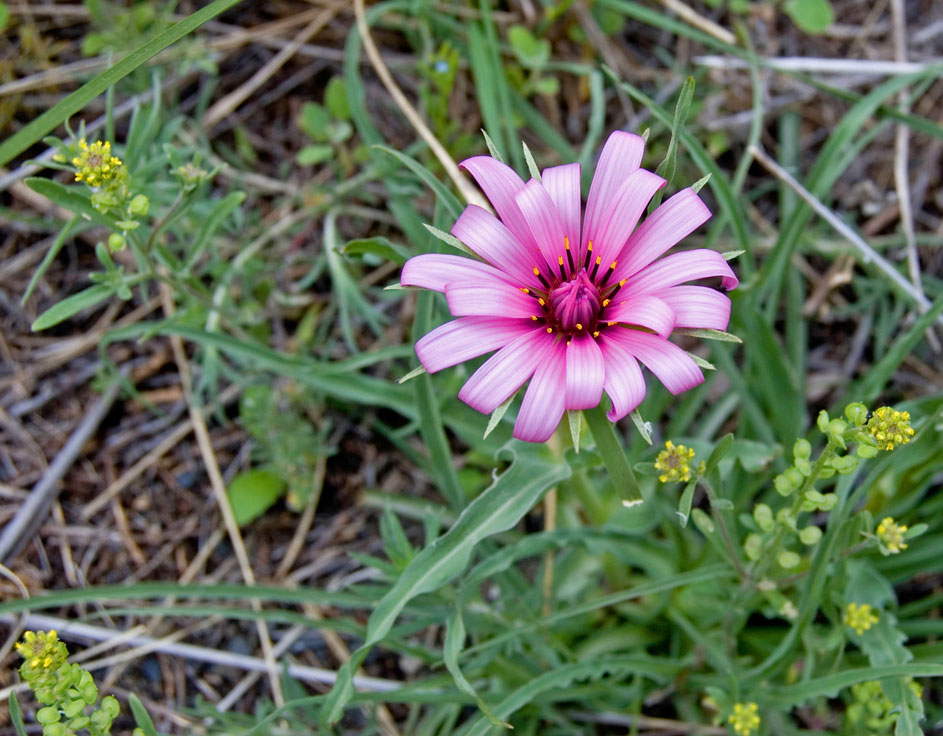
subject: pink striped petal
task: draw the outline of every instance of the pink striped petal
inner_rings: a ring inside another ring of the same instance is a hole
[[[704,379],[703,375],[693,359],[683,350],[674,344],[656,336],[634,330],[622,328],[613,328],[605,331],[606,337],[617,343],[642,362],[652,371],[671,393],[678,394],[702,383]]]
[[[516,194],[524,187],[524,183],[514,170],[489,156],[477,156],[465,160],[459,165],[473,176],[492,204],[503,222],[519,241],[526,246],[534,245],[526,222],[515,201]]]
[[[537,368],[528,386],[514,427],[513,436],[520,440],[532,442],[545,442],[551,437],[563,415],[566,374],[566,364],[563,343],[556,343]]]
[[[445,293],[449,308],[453,316],[482,316],[524,318],[541,315],[541,310],[535,298],[526,294],[519,288],[498,280],[487,280],[479,278],[477,282],[465,281],[446,284]]]
[[[531,270],[539,263],[539,256],[515,238],[508,228],[489,212],[475,205],[469,205],[451,228],[451,232],[480,256],[524,285],[540,287],[540,283]]]
[[[560,216],[550,196],[540,183],[532,178],[516,196],[517,203],[544,258],[550,269],[551,274],[557,272],[559,257],[565,257],[564,241],[565,233]]]
[[[680,327],[725,330],[728,326],[731,308],[730,299],[724,294],[712,288],[689,285],[672,287],[657,294],[676,314],[676,326]]]
[[[405,286],[414,286],[444,292],[446,284],[454,282],[477,282],[483,278],[490,280],[498,279],[505,283],[509,283],[507,275],[489,265],[466,257],[441,254],[422,254],[409,259],[402,268],[400,283]]]
[[[738,280],[723,257],[717,252],[706,248],[672,254],[647,266],[627,280],[624,288],[629,289],[634,293],[653,293],[692,280],[718,276],[722,278],[722,284],[725,289],[733,289],[739,284]]]
[[[516,392],[521,385],[530,377],[545,358],[554,341],[554,337],[541,330],[533,330],[528,334],[520,336],[493,355],[472,375],[459,392],[459,398],[480,412],[489,414]]]
[[[641,326],[652,330],[661,337],[668,337],[676,324],[676,315],[671,306],[661,299],[652,295],[641,294],[631,296],[623,300],[619,300],[609,305],[604,312],[601,321],[608,321]]]
[[[580,164],[574,163],[545,169],[542,173],[541,180],[544,187],[550,196],[560,216],[566,236],[574,257],[579,262],[581,261],[580,246],[581,188],[581,169]]]
[[[597,406],[601,400],[605,371],[602,353],[595,340],[588,336],[577,336],[570,340],[566,348],[566,378],[565,405],[567,409],[588,409]]]
[[[601,268],[607,268],[622,250],[655,192],[666,184],[665,179],[645,169],[637,169],[627,178],[609,203],[610,216],[596,226],[595,231],[590,231],[589,236],[594,242],[593,258],[601,258]]]
[[[615,330],[604,330],[601,335],[599,341],[605,364],[605,374],[604,389],[610,398],[612,406],[606,417],[611,421],[617,421],[624,417],[639,405],[646,395],[646,388],[641,369],[636,359],[615,340],[611,339],[610,334]]]
[[[584,252],[588,241],[609,216],[614,195],[629,175],[639,167],[644,149],[644,140],[639,136],[621,131],[615,131],[608,138],[601,153],[595,169],[587,200],[581,244],[581,252]]]
[[[420,361],[427,372],[434,373],[445,368],[450,367],[500,348],[522,335],[534,331],[533,323],[529,320],[482,317],[462,317],[439,326],[417,341],[415,349]]]
[[[690,234],[710,218],[711,213],[693,189],[687,188],[675,194],[657,208],[639,227],[631,236],[622,251],[618,256],[618,265],[613,277],[617,282],[639,271]]]

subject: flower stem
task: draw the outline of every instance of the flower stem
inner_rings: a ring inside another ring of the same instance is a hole
[[[608,471],[612,483],[621,496],[625,506],[634,506],[642,503],[643,499],[638,484],[615,431],[615,425],[607,419],[602,408],[598,406],[592,409],[584,410],[584,416],[591,433],[596,443],[597,449]]]

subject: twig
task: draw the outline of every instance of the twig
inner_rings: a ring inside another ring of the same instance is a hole
[[[396,104],[419,135],[428,145],[468,204],[476,204],[491,212],[490,204],[470,183],[460,172],[455,162],[428,127],[397,85],[373,41],[366,19],[364,0],[354,0],[354,7],[357,26],[365,51],[381,81],[388,91]]]
[[[685,3],[680,0],[660,0],[664,6],[675,13],[684,21],[725,43],[732,45],[736,45],[736,38],[734,34],[720,26],[713,21],[699,14]]]
[[[759,146],[751,146],[750,153],[771,173],[792,188],[818,214],[830,225],[860,251],[865,263],[872,263],[887,276],[906,294],[917,304],[921,312],[927,312],[931,306],[931,302],[894,268],[895,267],[880,255],[851,228],[770,157]]]
[[[203,120],[204,127],[209,130],[231,113],[274,74],[297,52],[299,47],[306,42],[334,18],[340,9],[338,5],[321,10],[287,46],[280,51],[242,85],[215,103],[205,114]]]
[[[780,71],[792,71],[837,74],[899,75],[924,71],[941,63],[940,59],[924,62],[905,62],[861,59],[847,59],[798,57],[758,58],[759,63],[763,66]],[[725,56],[705,55],[694,57],[694,63],[711,68],[738,69],[750,68],[749,60]]]
[[[248,671],[267,672],[267,664],[260,658],[182,643],[173,642],[141,635],[127,637],[125,641],[128,645],[153,647],[152,651],[198,661],[232,667]],[[64,639],[86,639],[94,641],[106,641],[115,637],[115,631],[79,622],[38,614],[29,614],[24,622],[27,628],[38,630],[54,629]],[[287,670],[289,675],[301,681],[333,685],[336,680],[336,672],[324,669],[288,663]],[[401,688],[403,683],[374,677],[354,675],[353,682],[356,688],[369,691],[390,692]],[[14,614],[0,614],[0,622],[10,625],[18,620]],[[98,662],[90,662],[85,665],[89,670],[111,665],[110,661],[103,660]],[[8,697],[11,687],[0,691],[0,698]]]
[[[90,436],[94,433],[116,399],[121,382],[116,380],[92,406],[72,434],[11,521],[5,527],[0,537],[0,562],[6,562],[36,530],[41,524],[59,488],[59,482],[78,456]]]

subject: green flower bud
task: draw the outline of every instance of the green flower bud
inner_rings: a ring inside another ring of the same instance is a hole
[[[776,512],[776,521],[795,530],[796,518],[790,509],[783,508]]]
[[[875,457],[878,453],[878,448],[874,445],[864,441],[859,441],[856,447],[856,455],[863,459],[869,459]]]
[[[828,433],[838,435],[842,434],[847,428],[847,424],[844,420],[838,419],[832,419],[828,424]]]
[[[768,505],[760,503],[755,506],[753,514],[754,519],[759,527],[764,531],[771,531],[775,525],[772,512]]]
[[[846,406],[844,412],[847,419],[856,427],[862,426],[866,423],[868,415],[868,409],[863,403],[855,402]]]
[[[779,494],[783,496],[789,496],[795,489],[795,488],[784,474],[779,474],[774,479],[774,487]]]
[[[785,569],[790,569],[796,567],[800,561],[800,556],[794,552],[789,550],[785,550],[780,553],[778,560],[779,565]]]
[[[129,205],[129,212],[135,216],[144,216],[148,214],[149,210],[149,200],[144,194],[139,194],[133,197]]]
[[[812,467],[808,458],[796,457],[794,463],[795,468],[804,476],[808,478],[811,474]]]
[[[36,714],[36,721],[43,725],[48,725],[58,723],[60,719],[60,713],[58,707],[50,705],[39,709]]]
[[[708,535],[713,533],[715,529],[714,524],[709,515],[699,508],[693,508],[691,514],[692,519],[697,527],[703,534]]]
[[[834,508],[838,501],[837,495],[833,493],[824,494],[822,500],[818,504],[818,508],[823,511],[829,511]]]
[[[857,469],[859,463],[858,458],[848,455],[844,456],[837,456],[831,459],[829,464],[840,474],[849,474],[853,472]]]
[[[817,420],[817,425],[820,431],[824,433],[828,433],[829,418],[828,411],[822,410],[819,414]]]
[[[822,532],[820,528],[816,526],[808,526],[799,531],[799,538],[802,543],[808,546],[816,545],[822,536]]]
[[[744,550],[748,558],[752,560],[757,560],[761,556],[762,550],[762,539],[758,534],[752,533],[747,536],[743,545]]]
[[[791,485],[795,488],[800,487],[804,480],[802,473],[796,467],[791,467],[786,470],[784,474],[786,475]]]
[[[111,233],[108,240],[108,246],[111,251],[114,252],[121,250],[125,244],[125,240],[123,235],[119,233]]]
[[[808,459],[811,454],[811,445],[805,438],[800,438],[794,443],[793,452],[794,458],[801,458]]]

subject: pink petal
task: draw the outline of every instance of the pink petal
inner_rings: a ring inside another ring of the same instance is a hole
[[[570,340],[566,348],[566,368],[565,405],[567,409],[589,409],[598,405],[601,399],[605,373],[602,352],[594,339],[588,336],[577,336]]]
[[[676,315],[671,306],[661,299],[652,295],[641,294],[630,296],[623,300],[616,299],[604,312],[601,320],[641,326],[652,330],[661,337],[668,337],[676,324]]]
[[[517,338],[493,355],[472,375],[459,392],[459,398],[480,412],[489,414],[510,397],[534,372],[544,359],[554,342],[554,338],[541,329],[535,329],[528,333]]]
[[[529,320],[496,318],[490,317],[462,317],[439,326],[418,340],[415,347],[419,359],[426,371],[432,373],[458,364],[502,347],[522,335],[534,331],[533,323]]]
[[[532,178],[516,196],[516,201],[545,260],[550,269],[550,273],[556,273],[558,269],[558,258],[565,255],[564,242],[565,233],[561,219],[551,197],[540,183]]]
[[[528,318],[541,315],[541,309],[536,299],[524,293],[521,289],[499,280],[484,280],[480,278],[476,281],[453,282],[446,285],[445,293],[450,311],[454,316],[482,316]]]
[[[604,330],[599,340],[605,366],[605,375],[604,388],[613,405],[606,417],[611,421],[616,421],[624,417],[639,405],[646,395],[646,388],[641,369],[636,359],[615,340],[609,337],[615,330]]]
[[[587,200],[581,244],[581,252],[584,252],[588,241],[609,216],[611,202],[616,192],[628,176],[639,167],[644,149],[644,140],[639,136],[621,131],[615,131],[608,138],[597,163]]]
[[[540,283],[531,269],[538,264],[539,256],[515,238],[509,229],[489,212],[475,205],[469,205],[451,228],[451,232],[479,255],[502,271],[506,272],[523,285],[539,287]]]
[[[687,353],[676,345],[656,336],[634,330],[622,328],[612,328],[605,331],[605,336],[615,342],[644,363],[659,379],[671,393],[677,394],[687,390],[703,382],[704,377],[697,365]]]
[[[657,190],[665,185],[665,179],[644,169],[636,169],[626,180],[608,203],[609,218],[600,219],[594,231],[589,231],[588,237],[594,242],[593,259],[600,258],[601,262],[600,268],[608,268],[622,250],[652,197]]]
[[[479,281],[483,278],[492,279],[499,279],[508,284],[509,276],[487,264],[466,257],[440,254],[423,254],[410,258],[404,265],[401,272],[401,284],[405,286],[414,286],[444,292],[446,284],[453,282]]]
[[[513,169],[488,156],[477,156],[465,160],[459,165],[473,176],[492,204],[503,222],[519,241],[526,246],[534,245],[528,227],[515,201],[516,194],[524,187],[524,183]]]
[[[581,262],[580,245],[581,188],[581,169],[580,164],[574,163],[545,169],[542,173],[541,181],[560,215],[564,230],[572,251],[574,259]]]
[[[676,326],[680,327],[725,330],[728,326],[731,308],[730,299],[724,294],[712,288],[689,285],[672,287],[657,294],[676,314]]]
[[[699,249],[672,254],[647,266],[627,280],[624,288],[629,289],[634,293],[648,293],[657,292],[672,286],[696,279],[721,276],[724,289],[733,289],[740,283],[728,264],[718,252],[708,249]]]
[[[635,273],[646,266],[690,234],[710,218],[711,213],[693,189],[687,188],[675,194],[657,208],[631,236],[622,251],[618,256],[618,265],[613,277],[616,282]]]
[[[521,440],[531,442],[545,442],[551,437],[563,415],[566,371],[563,343],[556,343],[537,368],[526,391],[514,428],[513,436]]]

